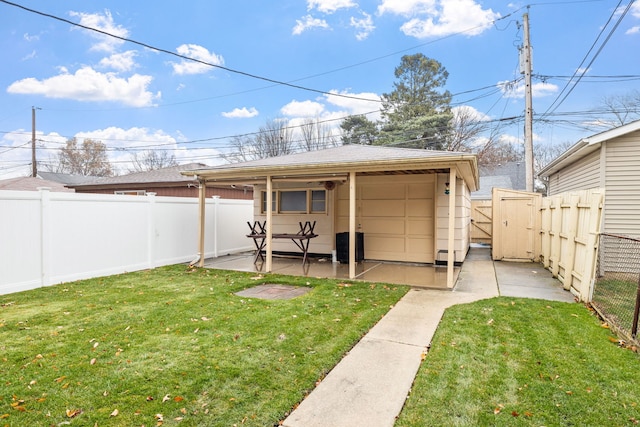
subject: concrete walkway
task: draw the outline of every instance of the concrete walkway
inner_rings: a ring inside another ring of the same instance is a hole
[[[531,263],[504,263],[491,261],[489,248],[472,248],[461,269],[455,289],[451,291],[412,289],[384,316],[342,360],[283,423],[284,427],[352,427],[356,426],[383,427],[393,426],[396,417],[401,411],[421,362],[423,353],[426,352],[445,309],[450,306],[498,296],[505,289],[505,295],[568,301],[573,301],[571,294],[563,290],[560,282],[552,278],[549,272]]]

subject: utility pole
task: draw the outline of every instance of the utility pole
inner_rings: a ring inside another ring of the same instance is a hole
[[[531,83],[532,67],[531,48],[529,32],[529,24],[528,13],[523,14],[524,28],[524,45],[521,49],[520,56],[521,71],[524,75],[525,85],[525,122],[524,135],[525,139],[524,143],[526,184],[526,191],[530,192],[534,191],[533,149],[533,129],[532,124],[533,120],[532,97],[532,87]]]
[[[32,106],[32,177],[37,177],[36,151],[36,108]]]

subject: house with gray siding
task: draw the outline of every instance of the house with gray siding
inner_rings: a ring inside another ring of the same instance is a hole
[[[603,232],[636,237],[640,237],[640,164],[640,120],[639,120],[582,139],[542,169],[538,176],[547,182],[549,196],[569,191],[603,188],[605,192],[605,204],[603,210]]]

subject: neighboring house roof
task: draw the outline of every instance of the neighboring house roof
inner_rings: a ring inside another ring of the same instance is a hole
[[[471,195],[471,199],[490,199],[492,195],[492,188],[498,188],[516,190],[526,190],[526,172],[524,162],[506,162],[508,163],[496,165],[480,167],[480,189]]]
[[[48,188],[53,192],[74,192],[74,190],[67,188],[61,183],[47,180],[35,177],[20,177],[18,178],[13,178],[4,180],[0,180],[0,190],[27,191],[36,191],[40,188],[44,187]]]
[[[189,164],[175,166],[149,171],[133,173],[114,177],[106,177],[95,179],[91,182],[69,185],[72,188],[93,189],[109,187],[123,187],[139,185],[161,184],[165,186],[174,185],[181,185],[194,182],[194,178],[188,178],[179,172],[197,169],[205,168],[207,165],[200,163],[191,163]]]
[[[584,138],[580,140],[566,151],[548,164],[539,172],[538,176],[543,177],[548,177],[585,156],[599,149],[601,145],[609,140],[640,130],[640,120],[639,120]]]
[[[95,181],[99,177],[91,176],[75,175],[71,174],[50,172],[38,172],[39,177],[45,180],[56,182],[66,185],[75,184],[80,184]]]
[[[475,154],[389,147],[351,144],[327,149],[281,156],[182,172],[185,175],[194,176],[212,183],[236,180],[247,182],[262,182],[268,177],[283,179],[295,179],[295,177],[303,177],[319,179],[346,178],[345,172],[370,173],[411,173],[446,172],[455,165],[472,192],[478,188],[478,179],[477,158]]]

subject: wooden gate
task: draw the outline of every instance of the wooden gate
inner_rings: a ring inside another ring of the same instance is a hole
[[[471,242],[473,243],[492,244],[492,200],[472,200],[471,205]]]
[[[492,242],[492,256],[494,260],[535,261],[539,256],[539,242],[540,216],[539,212],[542,198],[540,194],[494,188],[492,196],[493,213],[492,224],[493,237]]]

